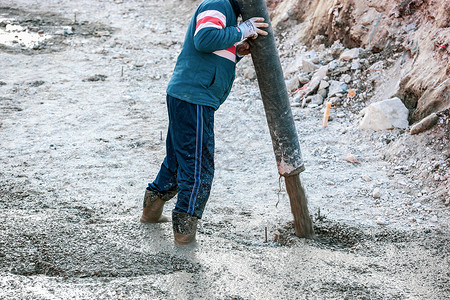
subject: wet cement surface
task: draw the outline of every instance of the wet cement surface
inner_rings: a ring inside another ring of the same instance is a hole
[[[346,162],[330,161],[324,170],[309,150],[318,145],[327,145],[337,152],[347,148],[364,151],[371,148],[370,144],[355,147],[364,138],[354,132],[343,140],[334,131],[345,125],[338,122],[326,131],[317,129],[313,119],[320,119],[320,112],[306,111],[299,134],[305,147],[307,170],[301,177],[306,188],[316,236],[314,240],[298,239],[295,235],[286,190],[280,189],[270,138],[255,83],[237,81],[229,99],[216,114],[217,170],[211,198],[199,227],[197,246],[184,249],[173,246],[171,223],[151,225],[138,223],[146,183],[154,176],[164,155],[166,116],[164,92],[183,39],[184,29],[195,3],[188,1],[73,1],[62,3],[58,1],[0,1],[0,7],[13,7],[15,12],[25,12],[29,19],[49,19],[49,24],[72,21],[76,9],[78,21],[99,24],[102,34],[80,35],[67,35],[53,41],[52,51],[46,51],[47,44],[37,49],[8,48],[0,53],[3,71],[0,77],[0,163],[0,299],[292,299],[446,299],[450,296],[449,235],[444,213],[437,224],[419,223],[412,227],[404,215],[394,215],[386,226],[377,225],[374,220],[383,213],[388,202],[399,203],[411,197],[397,185],[398,178],[391,178],[383,172],[384,162],[374,153],[359,166],[348,166]],[[366,173],[392,191],[392,197],[377,204],[364,192],[372,189],[369,183],[348,180]],[[164,207],[168,216],[174,205],[173,200]],[[323,184],[324,180],[333,180],[335,185]],[[47,13],[59,11],[58,17]]]

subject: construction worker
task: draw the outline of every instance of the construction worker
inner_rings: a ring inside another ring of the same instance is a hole
[[[260,28],[268,27],[263,18],[255,17],[237,25],[237,17],[241,14],[236,0],[204,0],[197,9],[189,25],[183,46],[167,89],[167,104],[169,123],[166,144],[166,155],[156,179],[148,185],[145,192],[141,222],[146,223],[167,222],[168,218],[162,215],[163,205],[178,193],[176,205],[172,213],[172,219],[175,245],[185,246],[194,242],[197,229],[197,223],[202,214],[209,196],[214,174],[214,113],[228,96],[235,77],[235,65],[240,58],[250,52],[250,44],[246,39],[268,34]]]

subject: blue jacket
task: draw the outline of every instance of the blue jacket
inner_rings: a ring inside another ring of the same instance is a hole
[[[167,93],[171,96],[190,103],[209,106],[217,110],[227,97],[231,89],[235,76],[235,67],[237,60],[235,44],[241,40],[242,34],[237,27],[237,20],[238,8],[235,0],[204,0],[197,9],[189,25],[183,46],[167,89]]]

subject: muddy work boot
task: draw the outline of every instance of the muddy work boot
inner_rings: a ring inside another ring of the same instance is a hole
[[[140,219],[140,222],[145,223],[155,223],[168,222],[169,218],[162,215],[163,208],[166,201],[170,200],[176,193],[176,191],[167,192],[164,196],[160,193],[146,189],[143,205],[143,213]]]
[[[196,233],[197,229],[198,218],[187,213],[172,211],[172,219],[174,235],[174,241],[177,246],[185,247],[195,242]]]

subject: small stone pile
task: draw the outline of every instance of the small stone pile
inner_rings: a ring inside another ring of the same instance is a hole
[[[361,48],[345,49],[341,42],[337,41],[329,49],[321,48],[317,54],[314,50],[305,55],[301,55],[287,66],[285,74],[287,90],[293,94],[291,101],[293,106],[310,107],[320,107],[326,102],[330,102],[334,106],[342,106],[364,117],[361,123],[360,128],[377,130],[408,127],[408,110],[399,98],[387,99],[378,104],[374,104],[366,108],[364,103],[372,97],[378,80],[381,76],[381,72],[394,61],[387,58],[382,54],[375,54]]]

